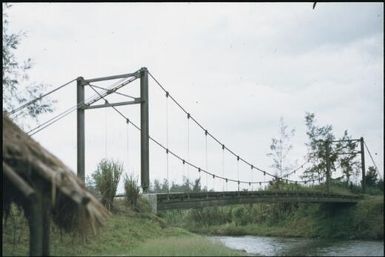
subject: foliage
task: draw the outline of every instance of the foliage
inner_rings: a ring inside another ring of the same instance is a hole
[[[379,179],[377,183],[377,187],[383,194],[384,190],[384,180],[383,179]]]
[[[232,209],[232,219],[237,226],[240,225],[246,225],[248,223],[248,219],[245,217],[247,217],[246,212],[247,212],[245,208],[243,206],[239,206]]]
[[[370,166],[367,171],[365,176],[366,192],[367,194],[374,195],[383,194],[384,190],[384,183],[383,179],[379,178],[376,168],[372,166]]]
[[[230,212],[221,207],[214,206],[212,207],[202,208],[192,209],[188,212],[186,220],[187,220],[194,226],[195,224],[207,226],[212,225],[217,225],[227,223],[227,222],[231,222],[231,210]]]
[[[183,178],[184,182],[182,185],[179,185],[173,182],[171,188],[170,187],[170,192],[201,192],[203,191],[201,187],[200,179],[195,179],[193,183],[189,182],[191,181],[185,177]]]
[[[313,165],[304,171],[302,178],[309,180],[321,181],[327,179],[328,168],[329,166],[329,178],[331,178],[332,174],[336,172],[338,167],[342,171],[343,175],[340,179],[344,178],[348,186],[350,177],[359,173],[359,163],[355,157],[357,156],[357,150],[356,152],[357,142],[351,141],[351,136],[349,136],[348,131],[345,130],[342,138],[336,143],[331,142],[337,139],[336,138],[331,125],[320,126],[316,125],[315,115],[312,113],[306,113],[305,119],[307,130],[306,134],[307,134],[309,141],[307,144],[308,150],[307,160]]]
[[[346,180],[347,185],[350,181],[350,177],[353,175],[357,176],[359,174],[361,165],[359,161],[355,157],[359,154],[355,151],[357,147],[357,142],[351,141],[351,136],[349,136],[347,131],[345,131],[343,137],[340,139],[344,141],[342,141],[337,143],[336,146],[336,151],[338,154],[338,165],[339,167],[342,171]]]
[[[219,223],[211,222],[211,225],[196,222],[192,224],[186,220],[182,227],[186,228],[194,232],[213,235],[245,235],[278,236],[313,237],[328,238],[351,239],[367,239],[374,240],[383,239],[383,196],[376,196],[374,197],[367,197],[355,205],[347,205],[343,206],[334,204],[308,204],[304,203],[292,204],[286,203],[272,204],[260,203],[251,205],[242,205],[222,207],[217,207],[216,211],[226,213],[231,212],[230,221]],[[213,207],[207,207],[211,209],[213,218],[215,215]]]
[[[288,174],[291,169],[293,169],[293,165],[290,165],[287,160],[288,155],[290,151],[293,147],[289,140],[293,137],[295,133],[294,129],[287,131],[288,127],[284,122],[283,116],[281,117],[279,123],[279,128],[280,132],[279,134],[279,138],[272,138],[272,142],[270,146],[271,151],[266,155],[271,157],[273,162],[271,166],[276,172],[276,176],[282,177]]]
[[[303,179],[312,180],[321,180],[327,177],[326,176],[328,163],[328,161],[331,169],[330,172],[335,169],[335,162],[337,159],[337,155],[332,149],[330,142],[335,139],[335,137],[332,132],[332,126],[328,125],[319,127],[315,125],[315,115],[312,113],[306,113],[305,120],[307,129],[306,133],[309,139],[309,143],[306,144],[308,148],[309,152],[307,157],[308,161],[312,163],[312,166],[304,171]]]
[[[383,228],[383,196],[379,196],[375,197],[367,197],[363,200],[357,203],[356,205],[338,206],[334,204],[324,204],[320,206],[319,210],[314,218],[317,225],[315,233],[323,238],[334,238],[353,239],[362,238],[375,240],[383,238],[384,231]]]
[[[4,242],[4,238],[8,239],[9,245],[13,252],[17,252],[19,247],[18,247],[21,243],[29,238],[24,232],[28,227],[28,222],[24,214],[24,210],[15,204],[13,202],[10,206],[9,214],[3,214],[3,231],[6,229],[9,231],[4,236],[3,232],[3,243]],[[27,250],[26,246],[23,250]]]
[[[182,184],[178,184],[174,182],[173,181],[170,188],[169,183],[170,182],[166,179],[163,180],[163,183],[156,179],[154,180],[154,184],[150,186],[149,192],[154,193],[158,193],[179,192],[200,192],[204,191],[201,187],[200,179],[196,179],[192,184],[191,181],[185,177],[183,177],[183,182]]]
[[[127,202],[131,207],[132,209],[137,210],[138,210],[138,201],[140,194],[140,187],[136,178],[135,180],[134,178],[131,174],[129,177],[126,173],[124,179],[125,198]]]
[[[28,79],[28,72],[32,67],[32,61],[29,57],[26,61],[21,61],[17,59],[15,54],[20,44],[21,40],[25,35],[23,32],[15,33],[10,32],[9,25],[10,24],[7,12],[11,6],[9,3],[3,3],[3,48],[2,52],[3,70],[3,111],[11,111],[20,105],[40,96],[43,91],[47,88],[47,85],[36,83],[26,86],[24,85]],[[54,111],[52,105],[55,102],[47,98],[45,98],[32,103],[17,116],[19,121],[22,121],[22,117],[28,116],[34,118],[43,113]]]
[[[89,191],[90,192],[95,196],[99,198],[101,198],[100,192],[96,189],[96,187],[95,182],[91,176],[86,176],[85,183],[86,187]]]
[[[169,192],[169,188],[170,189],[168,180],[166,179],[163,180],[163,182],[162,184],[159,180],[155,179],[153,187],[150,183],[150,185],[149,192],[154,193],[165,193]]]
[[[92,175],[92,179],[93,177],[95,183],[95,187],[101,195],[102,197],[101,203],[108,209],[111,210],[113,206],[113,200],[116,194],[117,188],[121,175],[123,171],[123,165],[116,161],[104,159],[98,164],[96,171]]]
[[[367,197],[364,201],[359,202],[353,214],[353,223],[354,225],[353,230],[357,236],[357,234],[362,236],[366,238],[375,239],[379,239],[384,237],[384,225],[383,221],[384,211],[384,200],[383,196],[371,196]]]
[[[375,168],[376,167],[370,166],[368,169],[368,170],[365,175],[365,182],[366,186],[372,187],[376,186],[378,180],[377,176],[377,172]]]

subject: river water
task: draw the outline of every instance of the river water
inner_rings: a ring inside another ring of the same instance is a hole
[[[384,256],[384,241],[339,240],[310,239],[296,238],[263,237],[259,236],[241,236],[239,237],[223,236],[210,237],[221,242],[229,248],[245,251],[245,255],[264,256]]]

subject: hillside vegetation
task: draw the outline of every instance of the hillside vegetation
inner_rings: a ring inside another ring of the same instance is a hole
[[[56,227],[52,227],[51,232],[51,255],[77,256],[82,255],[90,256],[95,255],[99,256],[110,255],[131,255],[136,256],[140,255],[189,256],[200,256],[204,255],[219,256],[237,256],[241,255],[239,251],[234,251],[225,247],[221,243],[209,240],[202,236],[194,234],[184,229],[170,226],[162,219],[151,213],[140,213],[132,211],[121,202],[116,201],[117,209],[104,227],[98,231],[97,235],[88,235],[84,237],[78,234],[68,234],[59,231]],[[29,233],[27,223],[25,219],[17,209],[13,208],[12,213],[5,225],[3,220],[3,248],[2,252],[3,256],[28,256],[29,252]]]

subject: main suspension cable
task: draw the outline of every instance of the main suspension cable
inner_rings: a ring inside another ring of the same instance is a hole
[[[55,123],[63,118],[67,116],[71,113],[76,110],[76,108],[78,107],[74,106],[57,115],[48,120],[27,132],[28,135],[31,136],[37,133]]]
[[[24,104],[23,105],[16,108],[10,112],[10,116],[11,115],[23,109],[29,105],[34,103],[51,94],[66,86],[70,84],[76,80],[76,78],[75,78],[64,84],[48,92],[47,93],[40,96]]]
[[[197,120],[186,111],[178,101],[175,100],[173,96],[169,94],[170,99],[186,114],[187,114],[189,118],[204,131],[207,131]],[[239,157],[239,160],[251,167],[252,166],[257,170],[261,172],[263,172],[271,177],[279,179],[283,179],[274,174],[273,176],[273,174],[254,165],[247,161],[243,158]],[[147,72],[150,76],[163,91],[168,92],[161,84],[151,73],[152,72]],[[220,145],[224,145],[223,143],[218,140],[215,136],[210,133],[207,134]],[[230,149],[227,147],[225,147],[226,150],[236,157],[240,156],[238,155]]]

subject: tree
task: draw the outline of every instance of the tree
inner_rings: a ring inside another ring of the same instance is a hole
[[[96,170],[92,175],[94,182],[95,187],[102,197],[101,203],[108,209],[111,210],[113,207],[113,200],[116,194],[117,188],[121,175],[123,171],[123,165],[119,162],[111,160],[103,159],[98,165]]]
[[[306,113],[305,117],[305,121],[307,129],[306,135],[307,134],[309,141],[306,145],[308,148],[307,160],[313,165],[311,167],[306,169],[302,177],[303,179],[312,180],[321,180],[326,177],[327,173],[327,167],[329,164],[330,170],[329,176],[331,177],[332,173],[335,169],[335,163],[337,159],[337,154],[333,150],[333,146],[331,143],[335,138],[332,132],[332,125],[320,126],[320,127],[315,124],[315,117],[314,113]]]
[[[165,193],[169,192],[170,189],[169,182],[167,179],[164,179],[163,182],[161,189],[162,194],[163,193]]]
[[[342,141],[337,143],[336,145],[336,149],[338,157],[338,161],[337,163],[339,168],[342,170],[343,176],[345,178],[347,185],[349,185],[350,179],[351,176],[356,175],[356,176],[359,174],[360,170],[361,162],[355,157],[359,154],[355,151],[358,145],[358,143],[353,141],[351,141],[352,137],[348,135],[348,130],[344,130],[344,136],[340,139],[344,141]]]
[[[156,193],[160,193],[162,189],[161,188],[161,184],[159,180],[157,179],[156,178],[154,182],[153,189],[152,188],[151,192]]]
[[[290,144],[291,138],[296,134],[294,129],[288,131],[288,127],[285,123],[283,117],[281,117],[279,123],[279,138],[272,138],[272,142],[270,146],[271,152],[266,155],[272,157],[273,164],[270,166],[276,171],[275,174],[276,176],[283,177],[288,174],[291,169],[293,169],[293,165],[290,165],[287,159],[288,155],[290,151],[293,147],[291,143]]]
[[[306,169],[302,177],[309,180],[321,180],[326,178],[328,165],[330,168],[330,179],[332,176],[333,172],[336,173],[338,167],[344,175],[340,178],[345,178],[348,185],[351,175],[358,175],[360,164],[356,158],[357,154],[356,149],[357,143],[352,141],[346,129],[345,129],[343,137],[338,140],[334,140],[336,139],[333,133],[333,129],[331,125],[320,126],[316,125],[315,117],[314,113],[306,113],[305,119],[307,130],[306,134],[307,134],[309,141],[307,144],[308,150],[307,158],[309,162],[313,164],[310,168]],[[334,144],[332,141],[340,141]]]
[[[22,38],[26,35],[23,32],[15,33],[10,32],[9,27],[9,21],[7,12],[12,5],[3,2],[3,49],[2,51],[3,55],[2,59],[3,63],[3,111],[9,112],[24,103],[41,96],[41,92],[44,92],[47,86],[40,83],[35,83],[25,86],[26,82],[28,79],[28,72],[32,67],[32,62],[31,58],[20,62],[16,57],[15,53],[18,48]],[[28,106],[19,113],[17,121],[23,117],[29,116],[37,120],[37,116],[43,113],[54,111],[52,105],[55,101],[45,98],[35,102]]]
[[[201,184],[200,180],[202,179],[199,178],[194,180],[194,184],[192,190],[194,192],[200,192],[202,191]]]
[[[366,186],[371,187],[375,187],[377,184],[378,179],[377,175],[377,171],[376,171],[375,167],[371,166],[368,169],[368,170],[365,177],[365,182]]]

